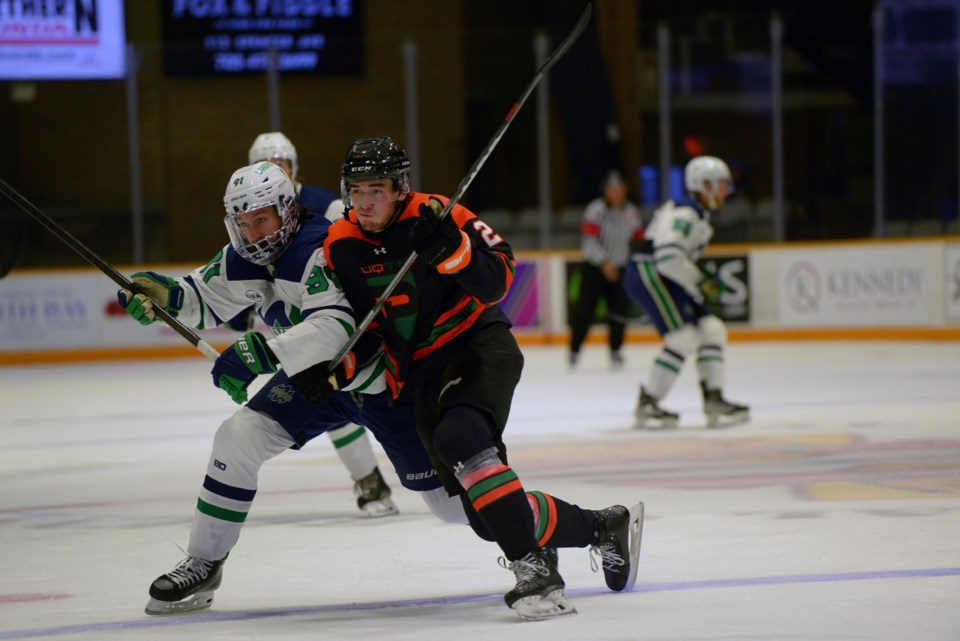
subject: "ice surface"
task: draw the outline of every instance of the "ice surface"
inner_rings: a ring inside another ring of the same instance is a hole
[[[752,405],[753,422],[725,430],[705,430],[692,366],[663,404],[682,413],[678,431],[636,432],[631,419],[638,384],[654,353],[654,346],[629,346],[625,370],[610,372],[603,348],[587,347],[577,370],[569,371],[563,347],[524,347],[527,362],[507,431],[511,462],[528,489],[541,489],[591,509],[643,499],[647,514],[637,586],[632,593],[610,593],[590,567],[586,549],[561,550],[560,566],[579,614],[543,622],[523,622],[501,602],[514,577],[495,562],[500,551],[464,527],[436,522],[416,495],[400,488],[382,451],[378,451],[402,514],[384,519],[364,519],[355,508],[349,480],[326,438],[282,455],[263,467],[257,501],[229,561],[212,610],[176,618],[143,615],[149,582],[180,561],[214,431],[235,406],[210,380],[204,359],[0,368],[0,639],[201,639],[205,641],[260,639],[523,641],[794,639],[960,640],[960,345],[953,343],[734,343],[727,351],[727,396]]]

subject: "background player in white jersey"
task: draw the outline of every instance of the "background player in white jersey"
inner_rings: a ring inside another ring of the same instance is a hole
[[[636,248],[624,277],[624,286],[629,296],[645,311],[663,339],[663,347],[655,358],[646,383],[641,386],[636,415],[638,427],[676,427],[679,416],[658,406],[673,386],[687,357],[695,353],[708,428],[743,423],[749,419],[748,407],[725,400],[722,394],[725,380],[724,352],[727,334],[725,325],[719,317],[709,312],[706,305],[717,303],[723,290],[722,282],[713,274],[707,273],[699,267],[698,260],[712,237],[711,215],[720,209],[734,188],[729,168],[723,160],[710,156],[701,156],[691,160],[685,168],[685,185],[689,196],[667,201],[658,208],[646,230],[644,242]]]
[[[206,265],[179,279],[151,272],[134,274],[133,280],[149,297],[121,289],[117,298],[128,313],[144,325],[156,321],[155,304],[186,324],[200,329],[218,324],[252,303],[274,336],[268,339],[257,332],[249,332],[222,353],[212,368],[213,382],[239,403],[247,401],[247,388],[259,374],[274,374],[268,382],[218,429],[194,513],[186,559],[151,584],[147,614],[169,614],[208,608],[221,581],[224,561],[236,542],[256,494],[259,470],[263,463],[288,449],[296,449],[327,430],[362,421],[379,439],[405,487],[420,492],[431,511],[443,521],[466,522],[461,503],[446,495],[418,435],[411,403],[392,403],[383,378],[384,362],[378,341],[362,341],[335,370],[336,380],[331,382],[327,366],[356,327],[352,309],[326,263],[322,247],[330,222],[323,217],[300,212],[292,182],[279,166],[265,161],[236,170],[228,183],[224,199],[230,243]],[[354,402],[357,393],[362,393],[363,403]]]
[[[354,483],[354,491],[359,509],[374,517],[396,514],[398,510],[391,497],[391,492],[378,467],[369,437],[363,427],[351,424],[326,432],[338,456],[348,471]],[[268,132],[257,135],[248,152],[248,164],[268,161],[280,166],[294,184],[299,204],[302,210],[322,215],[332,222],[342,217],[343,204],[338,194],[318,186],[302,184],[298,179],[299,164],[296,148],[286,135],[281,132]],[[252,308],[227,322],[230,326],[244,331],[252,328],[254,316]]]
[[[299,167],[297,151],[292,142],[281,132],[268,132],[259,134],[252,144],[248,152],[248,163],[252,164],[266,160],[279,165],[293,181],[301,208],[306,211],[321,214],[332,222],[342,217],[344,207],[339,195],[333,191],[314,185],[304,184],[299,181]]]

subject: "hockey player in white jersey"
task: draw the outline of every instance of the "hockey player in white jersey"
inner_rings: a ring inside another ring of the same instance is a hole
[[[708,427],[723,427],[750,420],[747,406],[727,401],[722,394],[725,381],[724,351],[727,337],[726,327],[722,320],[708,310],[708,305],[717,303],[723,291],[723,284],[715,275],[707,273],[698,266],[698,260],[712,237],[711,215],[719,211],[734,188],[729,168],[723,160],[712,156],[698,156],[685,166],[684,178],[688,196],[666,202],[657,209],[645,233],[644,240],[634,251],[624,277],[624,286],[628,294],[647,314],[662,338],[663,346],[655,358],[646,383],[641,386],[636,412],[637,428],[669,428],[678,425],[679,415],[658,405],[672,388],[687,358],[695,354],[703,401],[703,407]]]
[[[354,483],[354,491],[359,509],[370,516],[379,517],[395,514],[399,511],[391,497],[391,491],[378,467],[368,434],[362,426],[351,424],[344,427],[328,431],[327,434],[339,458],[347,469]],[[343,216],[343,204],[338,194],[318,186],[301,183],[298,179],[299,166],[297,150],[289,138],[281,132],[264,132],[256,137],[248,152],[248,161],[250,165],[264,161],[269,161],[281,167],[293,183],[301,210],[322,215],[332,222]],[[230,327],[251,329],[255,315],[251,308],[227,322]]]
[[[340,195],[333,191],[314,185],[300,183],[298,155],[295,147],[288,137],[281,132],[267,132],[259,134],[252,144],[248,152],[248,163],[252,164],[266,160],[278,165],[284,170],[293,182],[301,208],[322,215],[332,222],[342,217],[344,208]]]
[[[236,543],[256,493],[259,470],[263,463],[288,449],[297,449],[320,433],[352,423],[365,424],[381,442],[405,488],[419,492],[432,512],[443,521],[466,523],[462,504],[444,491],[417,432],[411,403],[392,403],[383,378],[384,362],[378,342],[361,340],[330,378],[328,365],[356,327],[352,310],[326,263],[322,247],[330,223],[325,218],[300,212],[292,182],[277,164],[262,162],[236,170],[228,183],[224,199],[229,243],[206,265],[179,279],[151,272],[134,274],[132,279],[149,297],[121,289],[117,298],[128,313],[144,325],[158,320],[153,307],[159,305],[186,325],[201,329],[217,325],[252,304],[274,335],[270,338],[250,331],[221,353],[212,369],[213,383],[245,406],[224,421],[217,431],[194,513],[186,559],[151,583],[147,614],[171,614],[209,608],[222,578],[224,560]],[[261,374],[273,374],[270,380],[247,402],[247,388]]]

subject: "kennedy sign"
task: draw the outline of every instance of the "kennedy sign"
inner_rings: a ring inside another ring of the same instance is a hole
[[[930,253],[927,247],[878,245],[869,247],[815,248],[778,253],[779,319],[783,326],[884,326],[929,325],[933,317],[932,306]]]

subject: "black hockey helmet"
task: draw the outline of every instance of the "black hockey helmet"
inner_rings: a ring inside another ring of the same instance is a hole
[[[409,182],[410,162],[404,150],[399,147],[392,138],[385,136],[356,140],[348,151],[343,160],[341,171],[341,193],[345,206],[349,208],[351,204],[349,198],[349,187],[352,182],[388,178],[392,179],[394,186],[401,194],[401,200],[409,191]]]

